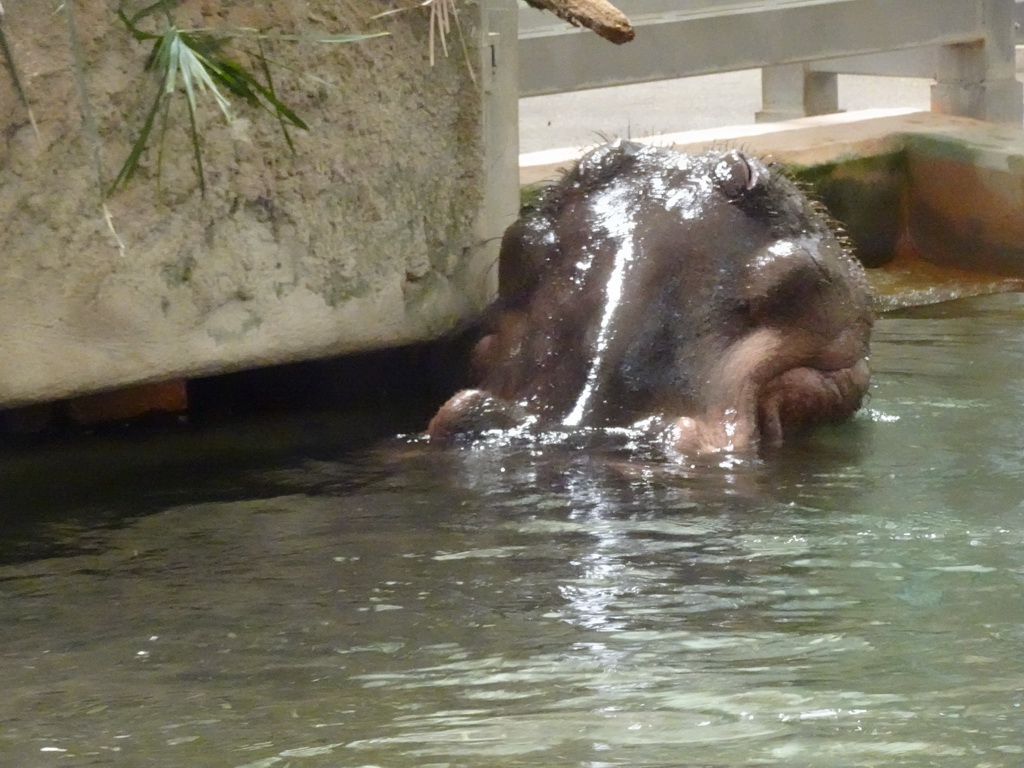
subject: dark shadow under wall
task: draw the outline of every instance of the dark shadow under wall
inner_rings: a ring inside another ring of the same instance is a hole
[[[223,487],[225,478],[242,473],[257,478],[260,472],[315,458],[329,459],[396,435],[417,436],[443,401],[466,384],[466,361],[476,333],[471,327],[433,343],[270,367],[186,381],[189,409],[184,413],[153,412],[130,419],[89,425],[73,424],[67,416],[67,401],[43,404],[51,417],[34,431],[18,433],[8,429],[0,435],[0,522],[63,515],[69,504],[101,514],[110,498],[138,497],[143,507],[171,502],[175,498],[222,498],[238,492],[236,487]]]

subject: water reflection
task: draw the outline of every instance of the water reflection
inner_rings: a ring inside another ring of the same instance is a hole
[[[775,452],[764,460],[673,464],[615,445],[578,450],[541,441],[437,451],[414,440],[387,441],[372,451],[302,459],[268,470],[231,470],[187,504],[180,500],[180,479],[130,489],[119,508],[90,497],[97,524],[70,500],[66,516],[40,520],[54,546],[12,556],[0,569],[5,695],[0,703],[0,752],[12,766],[115,765],[256,768],[295,766],[838,766],[1019,766],[1024,725],[1024,486],[1021,482],[1024,341],[1022,300],[1011,295],[905,312],[881,320],[873,349],[876,384],[868,407],[856,420]]]

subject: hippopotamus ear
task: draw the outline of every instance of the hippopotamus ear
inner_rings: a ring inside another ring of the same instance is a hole
[[[767,180],[770,172],[766,166],[759,160],[736,150],[732,150],[723,154],[720,160],[713,168],[712,175],[715,181],[724,194],[731,199],[739,199]]]

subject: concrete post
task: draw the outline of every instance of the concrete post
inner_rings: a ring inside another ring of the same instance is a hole
[[[518,216],[519,202],[519,132],[518,9],[515,0],[484,0],[482,11],[481,71],[484,94],[483,115],[485,180],[484,185],[484,199],[477,226],[481,248],[494,257],[483,260],[487,267],[488,296],[494,297],[497,290],[497,257],[502,233]]]
[[[965,116],[1000,123],[1021,124],[1024,111],[1024,94],[1015,74],[1015,36],[1013,23],[1015,7],[1013,0],[975,0],[987,35],[985,40],[975,43],[944,46],[939,49],[937,59],[936,84],[932,87],[931,108],[933,112]]]
[[[833,73],[811,71],[807,64],[786,64],[762,68],[762,109],[755,114],[756,122],[771,122],[838,112],[838,98],[837,75]]]

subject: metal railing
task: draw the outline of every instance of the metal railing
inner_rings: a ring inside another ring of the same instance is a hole
[[[620,0],[615,4],[629,16],[637,32],[635,41],[616,47],[587,31],[571,28],[555,17],[519,4],[519,80],[521,97],[753,68],[763,68],[763,109],[758,118],[767,120],[830,112],[838,108],[836,73],[852,73],[932,77],[932,110],[1000,122],[1021,123],[1024,98],[1015,74],[1014,0]]]

